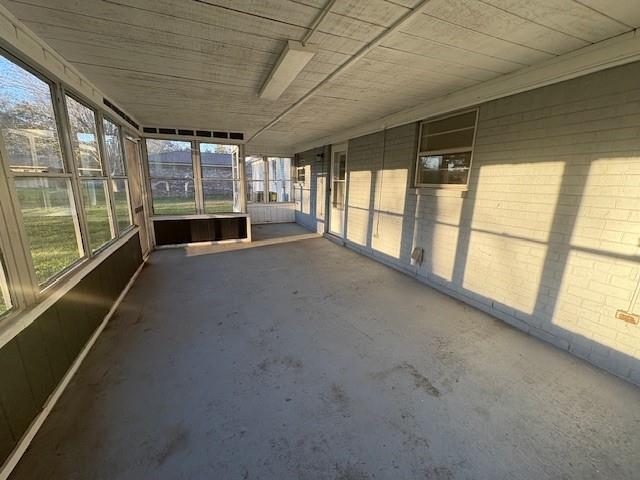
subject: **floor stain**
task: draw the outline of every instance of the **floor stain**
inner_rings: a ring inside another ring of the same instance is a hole
[[[261,361],[257,366],[258,371],[262,373],[267,373],[273,367],[280,366],[297,371],[302,370],[304,366],[302,361],[291,356],[286,356],[282,357],[267,358]]]
[[[335,468],[336,470],[336,475],[335,480],[367,480],[370,478],[368,474],[358,467],[351,464],[341,465],[336,464]]]
[[[170,433],[168,441],[160,451],[156,454],[155,459],[158,465],[162,465],[174,454],[186,448],[189,442],[189,432],[179,425]]]
[[[403,372],[408,374],[413,380],[416,388],[418,388],[424,391],[431,396],[438,398],[441,394],[440,390],[436,387],[433,384],[428,378],[420,373],[415,366],[407,362],[402,363],[388,370],[373,374],[372,377],[376,379],[383,379],[395,372]]]

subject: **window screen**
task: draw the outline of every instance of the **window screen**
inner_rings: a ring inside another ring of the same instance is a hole
[[[467,185],[470,170],[475,131],[477,111],[475,110],[441,119],[423,122],[421,126],[421,132],[416,171],[416,185]]]

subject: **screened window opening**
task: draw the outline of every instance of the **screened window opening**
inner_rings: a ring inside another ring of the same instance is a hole
[[[50,85],[36,76],[0,55],[0,128],[6,153],[8,157],[7,162],[11,170],[15,172],[42,173],[61,173],[65,171],[54,110]]]
[[[239,192],[240,180],[238,159],[239,151],[238,146],[220,144],[200,143],[199,147],[202,182],[202,189],[205,213],[218,213],[239,212],[241,208],[239,201]]]
[[[260,156],[249,156],[245,158],[246,197],[248,202],[253,203],[265,202],[265,171],[264,158]]]
[[[94,111],[68,95],[66,99],[72,140],[72,149],[77,168],[77,172],[80,178],[79,182],[90,248],[92,253],[97,251],[116,236],[108,190],[108,180],[101,156],[98,143],[96,116]]]
[[[438,120],[427,121],[422,123],[416,171],[416,186],[453,185],[467,185],[474,143],[477,109]]]
[[[73,153],[77,168],[78,175],[83,176],[103,176],[104,174],[102,163],[99,152],[96,128],[96,121],[95,112],[68,95],[66,100],[71,132],[71,137]]]
[[[269,193],[269,202],[292,202],[292,169],[291,158],[275,157],[268,157]]]
[[[66,178],[20,177],[15,179],[15,183],[18,199],[21,209],[24,226],[28,240],[36,276],[39,284],[44,284],[77,261],[84,255],[82,245],[77,213],[75,209],[70,181]]]
[[[4,262],[1,253],[0,255],[0,316],[9,311],[12,307],[11,297],[10,295],[8,282],[4,266]]]
[[[154,215],[189,214],[196,213],[194,182],[194,173],[191,142],[182,141],[147,139],[146,141],[153,210]]]
[[[115,215],[115,225],[120,233],[132,226],[133,222],[130,202],[128,178],[125,165],[123,148],[121,138],[121,134],[119,126],[105,118],[103,121],[104,143],[107,162],[106,162],[109,175]]]

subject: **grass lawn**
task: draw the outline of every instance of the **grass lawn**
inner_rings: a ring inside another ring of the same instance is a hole
[[[24,226],[29,240],[32,257],[38,282],[42,283],[73,263],[80,258],[73,219],[63,210],[51,209],[48,215],[43,215],[41,209],[23,209]]]
[[[165,197],[153,199],[153,209],[154,215],[182,215],[195,214],[195,204],[194,200],[180,197]],[[233,200],[223,200],[205,199],[205,213],[228,213],[233,212]]]

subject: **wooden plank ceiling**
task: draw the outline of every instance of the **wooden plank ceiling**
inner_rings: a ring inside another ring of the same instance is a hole
[[[260,100],[258,92],[288,39],[302,40],[328,0],[0,0],[6,7],[144,125],[245,132],[248,137],[277,116],[417,4],[418,0],[337,0],[310,40],[320,51],[278,101]],[[405,26],[389,36],[346,73],[329,82],[303,105],[255,140],[262,149],[277,151],[380,117],[612,37],[640,27],[640,0],[432,0]]]

